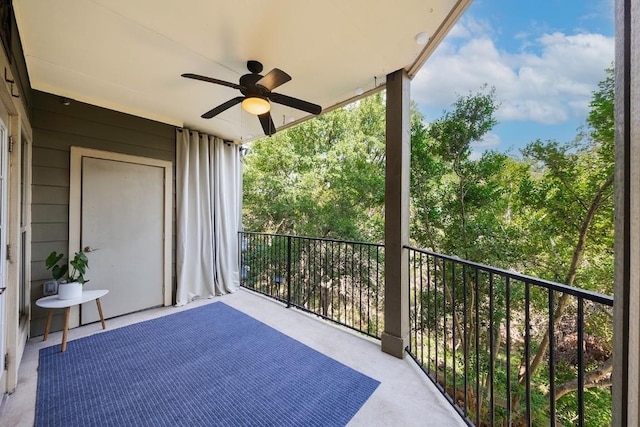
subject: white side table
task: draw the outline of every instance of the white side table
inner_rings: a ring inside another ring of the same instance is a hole
[[[82,292],[82,296],[80,298],[72,299],[59,299],[57,295],[50,296],[41,298],[36,301],[36,305],[40,307],[49,309],[44,335],[43,341],[47,340],[50,329],[54,309],[59,308],[65,308],[65,316],[63,333],[61,351],[66,352],[67,337],[69,322],[70,307],[95,300],[103,329],[106,329],[106,325],[104,319],[100,302],[100,298],[107,294],[110,290],[89,290]]]

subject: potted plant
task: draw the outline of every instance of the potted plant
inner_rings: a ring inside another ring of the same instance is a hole
[[[88,281],[84,276],[88,267],[88,259],[83,252],[76,252],[73,259],[70,260],[68,265],[64,263],[59,264],[64,257],[64,254],[54,251],[50,253],[45,262],[47,269],[52,271],[52,276],[58,283],[58,299],[72,299],[79,298],[82,294],[82,286]]]

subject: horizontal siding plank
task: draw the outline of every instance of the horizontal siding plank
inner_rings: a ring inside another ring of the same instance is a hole
[[[38,166],[34,166],[32,169],[32,184],[35,185],[51,186],[64,187],[69,187],[70,178],[69,175],[69,169]],[[38,201],[33,200],[33,204]]]
[[[62,105],[58,96],[38,91],[33,91],[34,104],[37,108],[49,113],[53,113],[64,114],[85,121],[111,123],[115,126],[140,131],[145,133],[162,137],[173,137],[175,130],[175,126],[168,124],[135,116],[125,113],[71,100],[70,105],[66,106]]]
[[[31,262],[44,262],[47,258],[51,252],[55,251],[66,255],[69,249],[69,245],[66,241],[62,242],[59,241],[55,242],[41,242],[35,243],[31,245]]]
[[[73,117],[55,113],[39,114],[40,110],[34,110],[34,127],[40,129],[61,132],[66,134],[80,136],[95,139],[103,139],[114,142],[167,151],[173,151],[172,147],[175,143],[175,133],[168,138],[149,134],[135,130],[118,127],[110,123],[92,122],[80,120]],[[34,138],[34,145],[41,143],[36,143]]]
[[[68,205],[69,201],[69,186],[37,185],[32,185],[32,203],[37,204],[59,204]]]
[[[32,261],[31,263],[32,279],[32,283],[36,282],[40,282],[48,280],[52,280],[51,272],[47,270],[45,264],[45,260],[41,261]]]
[[[46,259],[46,256],[53,250],[66,252],[68,245],[69,229],[67,223],[37,223],[32,225],[32,260],[36,261]],[[42,257],[42,253],[37,250],[43,245],[49,248],[47,254]]]
[[[70,154],[69,150],[52,149],[38,146],[32,150],[32,166],[44,166],[68,169],[70,166]]]
[[[112,141],[101,138],[95,138],[42,129],[34,129],[34,152],[42,147],[57,150],[62,150],[70,153],[70,146],[75,146],[133,155],[175,162],[175,146],[170,151],[153,148],[148,148],[130,144]]]
[[[43,223],[57,223],[68,224],[69,214],[69,209],[68,205],[48,205],[36,204],[32,206],[32,224]]]

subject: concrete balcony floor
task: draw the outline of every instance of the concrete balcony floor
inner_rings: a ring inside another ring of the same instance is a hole
[[[173,313],[216,301],[221,301],[251,316],[293,338],[381,382],[381,384],[351,421],[348,426],[462,426],[466,425],[444,398],[409,357],[401,360],[382,352],[378,342],[294,309],[286,309],[282,304],[241,288],[237,293],[206,300],[199,300],[182,307],[162,307],[107,320],[107,329],[112,329]],[[49,340],[42,343],[42,337],[33,337],[27,344],[20,369],[18,388],[5,402],[0,410],[0,426],[33,426],[36,400],[38,353],[41,348],[61,343],[61,332],[49,334]],[[100,324],[96,323],[69,330],[69,340],[101,332]]]

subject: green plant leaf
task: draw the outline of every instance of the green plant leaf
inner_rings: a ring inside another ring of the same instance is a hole
[[[59,254],[55,251],[54,251],[50,253],[45,262],[47,270],[48,269],[50,269],[58,263],[64,256],[65,255],[61,253]]]

